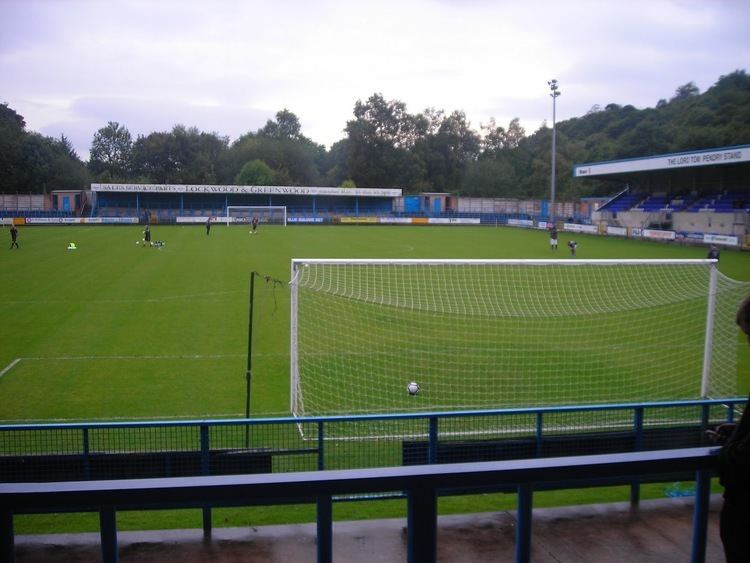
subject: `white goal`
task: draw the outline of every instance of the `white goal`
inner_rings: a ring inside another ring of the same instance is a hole
[[[711,260],[361,260],[293,259],[291,267],[291,410],[294,416],[485,409],[563,405],[645,402],[705,398],[723,398],[736,396],[738,330],[733,320],[738,303],[750,292],[750,283],[735,281],[721,274]],[[406,391],[412,381],[420,386],[417,394]]]
[[[252,219],[257,217],[259,223],[264,224],[275,224],[287,226],[287,210],[286,206],[227,206],[226,217],[226,225],[237,224],[248,224],[252,222]]]

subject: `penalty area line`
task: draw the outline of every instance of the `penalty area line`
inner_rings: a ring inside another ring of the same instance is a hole
[[[23,358],[16,358],[11,362],[1,371],[0,372],[0,377],[4,376],[4,375],[15,367]]]
[[[81,417],[57,418],[33,419],[23,419],[3,420],[1,424],[38,424],[75,423],[77,424],[91,422],[97,423],[102,422],[128,422],[132,421],[137,422],[145,421],[174,422],[186,422],[209,420],[244,420],[244,413],[208,413],[187,415],[171,416],[124,416],[80,418]]]
[[[106,355],[98,356],[94,355],[76,356],[43,356],[18,358],[29,361],[76,361],[99,360],[175,360],[186,359],[190,360],[201,359],[215,359],[239,357],[246,357],[246,354],[210,354],[206,355],[196,354],[185,354],[183,355]]]
[[[205,355],[197,354],[187,355],[118,355],[96,356],[91,355],[85,356],[48,356],[26,357],[20,357],[13,360],[0,371],[0,377],[2,377],[12,370],[22,361],[81,361],[104,360],[191,360],[231,358],[246,357],[246,354],[211,354]]]

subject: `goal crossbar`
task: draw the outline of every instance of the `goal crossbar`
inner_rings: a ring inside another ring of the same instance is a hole
[[[709,265],[718,263],[717,259],[569,259],[561,260],[539,259],[374,259],[304,258],[292,258],[292,272],[296,270],[295,266],[302,264],[353,265],[359,264],[364,265],[507,265],[550,266],[611,265],[652,265],[656,266],[665,265]]]

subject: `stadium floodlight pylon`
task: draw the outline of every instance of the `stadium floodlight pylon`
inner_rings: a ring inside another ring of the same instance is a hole
[[[253,217],[257,217],[260,223],[269,224],[287,225],[287,210],[286,206],[274,206],[227,206],[225,219],[228,226],[236,223],[247,224],[251,223]]]
[[[490,409],[538,406],[643,402],[703,398],[723,398],[736,396],[738,332],[733,319],[737,306],[750,290],[750,283],[733,280],[718,272],[715,260],[468,260],[292,259],[291,272],[291,412],[296,416],[396,412]],[[420,393],[411,396],[405,387],[413,381],[420,385]]]

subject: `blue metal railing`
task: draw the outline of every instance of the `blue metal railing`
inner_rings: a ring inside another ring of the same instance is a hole
[[[334,495],[372,493],[403,490],[407,497],[407,553],[409,562],[436,561],[437,517],[437,497],[442,489],[462,490],[491,489],[503,486],[516,486],[518,497],[515,558],[516,562],[528,562],[531,555],[531,530],[534,489],[543,483],[555,483],[558,489],[574,487],[583,479],[627,478],[679,471],[695,471],[697,487],[693,521],[692,561],[697,563],[705,561],[710,476],[718,468],[718,449],[705,447],[687,449],[544,459],[331,471],[316,471],[299,473],[106,481],[0,484],[0,536],[3,540],[2,561],[11,563],[15,558],[13,523],[14,514],[75,511],[94,511],[99,513],[102,557],[105,562],[118,561],[115,511],[213,506],[240,506],[314,502],[318,503],[318,562],[332,562],[332,514],[329,503]]]
[[[537,460],[570,454],[570,460],[581,459],[581,453],[635,452],[685,447],[673,434],[687,428],[691,446],[704,445],[704,431],[709,426],[732,420],[747,398],[716,399],[628,404],[522,408],[513,409],[340,416],[138,422],[0,425],[0,482],[109,479],[137,477],[214,476],[221,474],[262,473],[268,476],[293,475],[325,470],[374,470],[378,467],[401,466],[417,467],[427,464],[435,467],[460,461],[506,460],[514,456],[529,458],[516,462],[534,468]],[[320,543],[324,546],[330,537],[325,522],[331,512],[331,496],[318,497]],[[644,476],[644,466],[638,471],[620,474],[616,481],[631,484],[631,502],[638,503],[640,483]],[[397,433],[377,439],[352,439],[364,426],[368,433],[385,427]],[[212,499],[203,505],[204,532],[211,533],[211,506],[221,506],[221,499]],[[518,488],[519,503],[530,510],[532,489],[513,482]],[[569,488],[564,478],[535,483],[535,488]],[[388,491],[404,491],[416,506],[426,500],[401,485]],[[101,513],[102,530],[112,528],[114,521],[109,513]],[[650,431],[669,425],[660,441],[654,441]],[[599,440],[591,452],[575,445],[577,439],[585,446],[593,440]],[[531,518],[524,507],[519,516],[520,527]],[[591,473],[578,487],[598,482]],[[702,494],[708,478],[697,483],[698,496]],[[517,445],[521,441],[522,450],[503,450],[508,444]],[[574,429],[559,426],[575,420]],[[156,455],[160,460],[157,469],[151,469]],[[408,447],[419,454],[408,459]],[[611,443],[601,441],[602,436],[616,439]],[[493,428],[490,439],[484,433]],[[461,492],[451,486],[451,493]]]
[[[72,459],[81,465],[74,478],[95,479],[97,464],[127,462],[129,454],[141,453],[164,454],[158,461],[169,466],[170,473],[127,475],[126,470],[113,473],[102,470],[100,478],[159,476],[179,476],[221,473],[218,462],[239,456],[242,450],[254,455],[288,456],[289,463],[273,463],[273,472],[372,467],[407,464],[471,461],[471,452],[460,459],[450,457],[452,445],[471,446],[473,452],[486,445],[504,447],[502,456],[488,454],[482,459],[508,459],[514,457],[551,457],[569,448],[571,454],[650,450],[703,445],[703,431],[709,426],[732,420],[747,398],[717,399],[625,404],[521,408],[512,409],[339,416],[136,422],[0,425],[0,481],[18,481],[7,470],[11,461],[21,457],[25,468],[20,477],[27,480],[34,461],[47,460],[69,467]],[[672,430],[682,428],[688,431],[689,443],[676,441]],[[61,480],[51,469],[49,479],[41,472],[34,480]],[[606,448],[585,449],[585,443],[593,440]],[[415,455],[411,461],[406,459],[405,443]],[[139,463],[156,462],[154,456]],[[576,444],[577,438],[584,443],[580,448]]]

